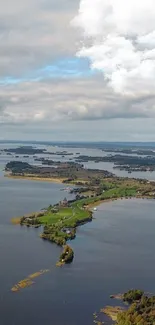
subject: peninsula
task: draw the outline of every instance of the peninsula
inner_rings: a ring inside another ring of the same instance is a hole
[[[65,248],[65,246],[69,240],[73,240],[76,235],[76,230],[79,225],[92,221],[93,215],[92,208],[103,202],[109,200],[113,200],[127,198],[148,198],[155,199],[155,182],[150,182],[146,180],[140,179],[124,178],[118,177],[106,171],[93,170],[85,169],[82,165],[75,163],[61,163],[56,167],[42,167],[32,166],[24,162],[16,162],[12,161],[6,165],[6,171],[10,173],[10,177],[28,177],[30,174],[32,178],[39,177],[41,180],[43,176],[47,180],[51,177],[58,180],[72,185],[74,184],[77,186],[69,191],[75,194],[75,199],[68,201],[66,198],[62,201],[50,206],[43,210],[29,215],[22,216],[19,221],[21,225],[36,227],[44,226],[41,238],[57,244],[64,247],[65,250],[59,262],[64,263],[73,261],[74,253],[69,247]],[[73,258],[65,258],[68,254]]]
[[[115,306],[108,306],[100,310],[101,312],[105,314],[109,317],[114,321],[115,321],[117,325],[126,325],[130,324],[137,325],[147,325],[154,324],[155,322],[155,296],[150,295],[146,294],[141,290],[129,290],[129,291],[123,294],[122,297],[123,302],[127,303],[127,304],[121,307]]]

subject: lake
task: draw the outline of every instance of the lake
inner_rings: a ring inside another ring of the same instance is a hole
[[[41,240],[39,236],[41,230],[15,226],[10,223],[10,219],[15,216],[19,216],[25,213],[38,210],[67,196],[66,192],[60,191],[63,185],[23,180],[13,180],[3,177],[2,170],[7,157],[3,157],[1,161],[0,192],[0,305],[0,324],[5,325],[43,325],[49,325],[53,324],[62,325],[79,325],[93,324],[93,313],[105,305],[114,302],[110,300],[109,296],[114,293],[123,292],[131,288],[138,288],[155,293],[154,275],[155,263],[155,212],[155,200],[121,200],[102,204],[93,215],[95,219],[91,222],[78,228],[76,239],[71,244],[75,252],[75,258],[72,264],[56,269],[55,264],[59,256],[61,249],[54,244]],[[35,284],[17,293],[11,292],[11,287],[19,281],[41,269],[47,269],[51,271],[35,279]]]
[[[85,155],[93,157],[103,157],[111,154],[112,155],[117,153],[113,152],[104,152],[103,150],[96,148],[75,148],[61,147],[50,145],[41,145],[37,144],[37,148],[45,149],[49,152],[52,152],[56,154],[49,155],[51,154],[43,154],[35,155],[35,158],[42,157],[52,160],[57,161],[61,161],[65,162],[71,159],[71,161],[75,161],[78,156],[81,155]],[[155,180],[155,171],[151,172],[147,171],[147,172],[138,171],[140,172],[132,172],[131,174],[124,170],[114,169],[114,163],[110,162],[102,162],[96,163],[92,161],[88,161],[83,163],[84,167],[87,168],[94,169],[107,170],[112,173],[120,177],[138,178],[142,179]],[[30,163],[30,164],[41,165],[41,163],[36,161],[35,161],[33,156],[28,156],[30,157],[26,158],[22,155],[21,154],[18,158],[14,153],[10,156],[7,155],[3,153],[3,155],[0,155],[0,167],[5,165],[7,161],[14,160],[21,160]],[[19,143],[15,144],[17,143],[12,144],[12,143],[4,144],[0,143],[0,149],[9,148],[15,148],[22,145]],[[66,151],[72,154],[73,155],[68,156],[58,155],[56,153],[62,151]],[[132,154],[133,157],[133,155],[137,156],[138,155]]]

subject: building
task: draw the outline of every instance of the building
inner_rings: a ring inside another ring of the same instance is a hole
[[[67,235],[71,234],[71,230],[68,228],[63,228],[62,231],[67,234],[69,234]]]
[[[62,207],[68,207],[68,202],[67,198],[64,198],[64,200],[60,201],[59,205]]]

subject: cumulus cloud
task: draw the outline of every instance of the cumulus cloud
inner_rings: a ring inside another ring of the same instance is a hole
[[[34,125],[38,124],[43,126],[54,123],[58,124],[64,121],[64,126],[67,121],[71,123],[75,121],[80,124],[80,121],[98,121],[102,119],[108,120],[110,119],[127,118],[125,119],[143,117],[147,118],[151,117],[155,117],[155,112],[154,108],[155,96],[147,96],[131,98],[129,95],[124,97],[111,91],[109,87],[103,86],[104,82],[99,76],[97,76],[91,79],[87,78],[70,79],[66,80],[59,79],[30,82],[22,82],[18,84],[14,84],[0,87],[0,124],[6,125],[4,124],[12,123],[17,125],[24,124],[28,127],[33,124]]]
[[[80,28],[83,34],[83,38],[81,48],[77,51],[77,56],[89,58],[92,69],[96,69],[102,72],[107,83],[113,88],[115,92],[125,95],[135,96],[143,94],[147,96],[155,93],[155,8],[155,4],[154,0],[132,0],[128,1],[120,0],[81,0],[78,14],[72,22],[73,26]]]
[[[95,136],[99,139],[102,132],[112,136],[117,128],[119,134],[125,131],[131,120],[138,133],[138,122],[140,126],[144,120],[145,125],[155,118],[155,70],[154,66],[155,50],[155,26],[153,1],[140,1],[127,3],[120,0],[81,0],[79,11],[73,22],[75,28],[70,27],[70,22],[78,11],[79,0],[11,0],[1,1],[0,27],[0,131],[11,138],[17,134],[21,137],[33,137],[34,133],[42,139],[42,131],[47,137],[53,130],[53,136],[64,139],[68,131],[68,140],[71,133],[76,139],[84,139],[87,131],[89,141],[94,129],[93,140]],[[82,39],[80,48],[76,56],[86,57],[86,60],[80,60],[75,57],[76,50],[80,39]],[[89,66],[89,60],[93,70],[97,70],[102,73],[91,73]],[[83,36],[77,31],[77,27],[81,29]],[[150,125],[147,129],[150,133]]]

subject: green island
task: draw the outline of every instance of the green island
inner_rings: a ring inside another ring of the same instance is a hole
[[[40,236],[43,240],[47,240],[63,247],[67,244],[69,240],[73,240],[76,235],[76,230],[78,226],[86,223],[92,221],[93,217],[93,210],[96,210],[96,206],[102,203],[119,199],[144,198],[155,199],[155,182],[151,182],[143,179],[139,179],[118,177],[106,171],[91,170],[87,169],[80,165],[75,164],[61,163],[55,168],[48,167],[46,171],[47,173],[46,178],[51,177],[61,181],[63,176],[63,184],[77,185],[73,188],[69,189],[71,193],[75,194],[75,199],[71,200],[65,199],[53,205],[49,205],[48,207],[41,211],[27,215],[22,216],[19,220],[14,218],[13,223],[19,223],[28,227],[37,227],[44,226],[43,231]],[[9,177],[19,176],[19,172],[18,168],[23,169],[23,174],[20,174],[20,178],[25,177],[31,173],[32,179],[34,179],[38,174],[38,169],[24,163],[20,162],[20,166],[14,162],[7,164],[6,169],[9,173]],[[44,177],[45,167],[39,167],[40,177]],[[68,261],[62,258],[59,262],[67,263]],[[13,165],[13,170],[9,167]],[[73,260],[74,254],[70,262]]]
[[[151,294],[145,294],[142,290],[138,290],[134,289],[136,290],[130,290],[122,295],[122,299],[125,304],[124,307],[112,306],[108,306],[100,310],[100,312],[105,314],[113,320],[118,325],[151,325],[155,324],[155,296],[149,295]],[[117,294],[116,297],[117,299]]]
[[[59,266],[61,266],[68,263],[71,263],[74,257],[74,253],[72,248],[68,245],[65,245],[63,250],[60,256],[59,260],[56,265]]]

